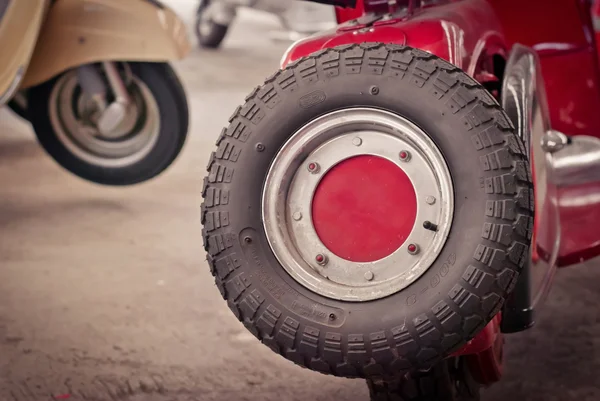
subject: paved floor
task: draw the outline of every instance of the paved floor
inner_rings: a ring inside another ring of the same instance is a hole
[[[233,31],[223,50],[214,54],[195,50],[189,59],[176,65],[189,93],[192,111],[191,137],[180,159],[167,173],[152,182],[131,188],[115,189],[94,186],[69,175],[48,158],[34,140],[29,126],[0,110],[0,401],[48,401],[70,393],[72,400],[184,401],[189,400],[220,400],[351,401],[368,399],[363,382],[335,379],[298,368],[256,342],[234,318],[218,294],[204,260],[199,222],[200,187],[206,160],[223,123],[248,91],[275,68],[286,45],[269,42],[266,25],[249,17]],[[600,339],[595,338],[600,334],[600,267],[598,263],[560,273],[540,324],[533,331],[508,338],[508,360],[506,380],[485,393],[484,400],[596,401],[600,399]],[[181,2],[180,12],[192,11],[190,3]]]

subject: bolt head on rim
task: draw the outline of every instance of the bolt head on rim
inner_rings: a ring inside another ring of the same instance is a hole
[[[415,255],[419,253],[419,246],[415,244],[412,243],[407,246],[407,248],[408,252],[413,255]]]
[[[320,167],[318,163],[312,162],[310,162],[307,167],[308,171],[314,174],[318,173],[320,171]]]
[[[397,114],[371,108],[353,108],[329,113],[307,124],[296,132],[280,150],[271,165],[263,190],[262,210],[265,232],[270,246],[281,265],[295,280],[312,291],[330,298],[348,301],[366,301],[380,298],[396,293],[412,283],[428,269],[442,250],[451,226],[454,204],[451,176],[441,153],[433,142],[420,128]],[[431,222],[430,229],[424,228],[424,222]]]
[[[317,254],[315,258],[315,260],[318,264],[323,266],[327,264],[327,260],[328,260],[327,256],[323,254]]]

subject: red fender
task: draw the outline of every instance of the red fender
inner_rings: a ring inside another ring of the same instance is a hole
[[[479,62],[487,55],[505,55],[507,47],[503,37],[500,24],[488,2],[484,0],[465,0],[458,2],[453,1],[445,5],[417,10],[412,14],[388,19],[368,15],[348,21],[338,27],[296,42],[285,54],[281,64],[282,68],[293,61],[322,49],[348,44],[358,44],[366,42],[379,42],[405,45],[427,51],[455,65],[474,77],[479,71]],[[342,19],[347,18],[346,14],[351,11],[344,10],[337,13],[345,13]]]

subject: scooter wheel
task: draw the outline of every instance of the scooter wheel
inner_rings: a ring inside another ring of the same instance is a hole
[[[459,68],[427,52],[403,46],[369,43],[325,49],[289,64],[248,95],[218,139],[204,183],[202,213],[204,244],[217,286],[234,314],[263,343],[293,362],[317,371],[345,377],[385,376],[433,366],[465,345],[499,312],[529,256],[533,203],[531,175],[524,147],[505,113],[488,91]]]
[[[219,24],[215,22],[206,14],[210,1],[211,0],[201,0],[197,11],[196,20],[196,33],[199,45],[204,48],[215,49],[219,47],[224,39],[228,31],[229,26]]]
[[[149,180],[164,171],[175,159],[183,147],[188,131],[188,108],[186,94],[176,74],[167,63],[122,63],[127,70],[128,81],[126,85],[131,101],[127,107],[125,116],[110,133],[100,133],[95,124],[101,112],[96,101],[82,90],[75,70],[70,70],[51,80],[31,89],[29,93],[29,117],[39,141],[43,147],[61,166],[80,177],[96,183],[115,186],[135,184]],[[107,102],[111,102],[112,96],[108,90]]]

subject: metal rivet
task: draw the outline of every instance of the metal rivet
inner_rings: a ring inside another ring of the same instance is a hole
[[[360,146],[362,143],[362,139],[359,137],[354,137],[352,143],[356,146]]]
[[[334,313],[330,313],[329,315],[329,319],[331,320],[335,320],[336,319],[336,315]]]
[[[366,273],[365,271],[364,278],[368,281],[369,281],[373,280],[374,276],[373,272],[371,271],[367,271]]]
[[[425,199],[425,200],[427,204],[432,205],[436,202],[436,198],[432,196],[427,196]]]
[[[320,168],[319,164],[315,162],[310,162],[307,167],[309,172],[315,174],[319,172]]]
[[[247,235],[244,239],[244,240],[246,243],[250,243],[252,242],[252,238],[248,236]]]
[[[261,152],[265,150],[265,146],[261,143],[257,143],[255,147],[258,152]]]
[[[553,130],[549,130],[542,136],[541,145],[542,149],[546,152],[550,153],[554,153],[562,149],[570,143],[569,137],[562,133],[558,131]]]
[[[323,266],[327,264],[328,260],[327,256],[323,254],[317,254],[315,258],[315,260],[319,265],[323,265]]]
[[[370,93],[373,95],[378,95],[380,90],[379,89],[377,86],[371,86],[370,89]]]
[[[409,253],[414,255],[419,253],[419,246],[415,244],[411,243],[412,244],[409,244],[407,248]]]
[[[407,150],[403,150],[399,152],[399,157],[401,161],[407,162],[410,160],[411,156],[410,152],[406,151]]]
[[[298,221],[302,219],[302,213],[298,211],[292,214],[294,215],[292,216],[294,220]]]

